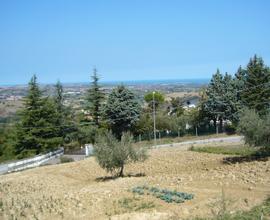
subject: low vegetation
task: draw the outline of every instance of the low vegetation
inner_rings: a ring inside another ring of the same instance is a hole
[[[167,189],[162,189],[155,187],[150,187],[145,185],[143,186],[139,186],[132,188],[132,190],[131,191],[136,194],[143,195],[151,195],[164,201],[168,203],[182,203],[186,200],[190,200],[194,198],[194,195],[192,194],[181,192],[177,192],[176,190],[172,191]]]
[[[212,218],[196,218],[193,220],[254,220],[270,219],[270,198],[269,198],[266,200],[261,204],[252,208],[251,210],[247,211],[239,211],[234,214],[225,213]]]
[[[222,154],[229,155],[233,155],[246,156],[250,156],[256,153],[257,148],[252,148],[245,145],[241,145],[237,146],[214,146],[196,147],[192,146],[189,150],[198,152],[207,153]]]

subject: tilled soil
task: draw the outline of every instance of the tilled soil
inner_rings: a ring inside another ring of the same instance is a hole
[[[222,163],[225,156],[220,155],[183,151],[178,148],[172,148],[154,149],[149,151],[150,158],[143,163],[133,164],[126,166],[125,173],[130,175],[123,178],[112,179],[104,177],[109,175],[99,167],[94,158],[89,158],[82,161],[65,164],[46,166],[21,172],[0,176],[0,219],[132,219],[181,219],[199,216],[211,216],[217,214],[225,204],[227,211],[232,213],[238,210],[247,210],[260,203],[270,195],[270,161],[257,161],[229,164]],[[130,191],[133,187],[142,185],[153,186],[163,189],[175,190],[195,194],[194,199],[181,203],[167,203],[150,195],[135,195]]]

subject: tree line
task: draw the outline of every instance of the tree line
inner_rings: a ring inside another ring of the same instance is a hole
[[[53,96],[44,96],[37,82],[37,76],[33,76],[28,85],[28,93],[23,102],[23,109],[17,113],[20,118],[15,127],[2,129],[0,137],[0,157],[4,155],[8,158],[22,158],[53,150],[63,145],[67,149],[77,148],[86,143],[105,143],[99,139],[105,136],[113,141],[119,141],[127,132],[137,137],[146,134],[150,138],[153,133],[153,107],[155,107],[156,127],[158,131],[177,132],[183,135],[189,130],[194,128],[207,129],[212,128],[219,132],[227,131],[232,132],[238,131],[246,134],[259,135],[258,131],[264,128],[264,136],[270,137],[265,132],[270,130],[268,125],[270,104],[270,70],[264,63],[262,58],[255,55],[244,68],[240,66],[234,75],[222,74],[218,69],[211,79],[208,85],[200,91],[200,100],[198,105],[194,108],[185,109],[183,99],[179,98],[172,98],[168,103],[161,92],[156,91],[153,96],[152,90],[144,96],[145,106],[133,92],[123,85],[116,86],[109,94],[105,94],[99,82],[99,76],[96,69],[93,70],[90,86],[85,97],[86,103],[83,107],[87,114],[76,115],[70,107],[64,105],[63,85],[57,82]],[[251,115],[253,119],[257,116],[253,131],[260,126],[256,131],[258,133],[253,133],[244,126],[249,126],[246,115]],[[130,139],[125,136],[125,141]]]

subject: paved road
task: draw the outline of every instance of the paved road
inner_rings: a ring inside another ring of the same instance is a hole
[[[198,140],[194,140],[181,142],[177,143],[165,144],[153,146],[152,148],[172,147],[183,147],[183,149],[188,149],[188,148],[190,145],[199,144],[215,143],[222,142],[235,143],[239,142],[240,143],[244,141],[244,137],[242,136],[233,136],[231,137],[227,137],[213,138]]]
[[[243,137],[241,136],[233,136],[231,137],[227,137],[213,138],[198,140],[193,140],[176,143],[166,144],[158,145],[151,147],[153,148],[172,147],[181,147],[181,149],[186,150],[190,147],[190,145],[202,144],[211,143],[225,142],[232,143],[243,142]],[[76,161],[83,160],[85,157],[85,155],[63,155],[64,157],[73,158],[75,162]],[[55,158],[50,160],[45,163],[46,165],[59,164],[60,162],[60,158]]]

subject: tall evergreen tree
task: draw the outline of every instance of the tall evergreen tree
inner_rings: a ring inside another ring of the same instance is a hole
[[[233,101],[235,112],[233,116],[233,117],[236,123],[237,121],[238,123],[240,115],[239,114],[243,108],[244,106],[242,99],[242,91],[244,90],[246,81],[247,71],[240,66],[239,67],[232,80],[232,88],[233,96],[231,97],[231,101]]]
[[[55,95],[54,97],[57,109],[58,112],[62,113],[63,116],[64,113],[64,108],[63,101],[64,103],[63,91],[63,87],[60,81],[57,81],[57,82],[55,86]]]
[[[61,142],[61,138],[57,136],[58,132],[57,133],[56,119],[57,117],[55,104],[49,97],[43,98],[37,82],[37,78],[34,74],[29,83],[28,95],[24,98],[24,108],[20,113],[21,119],[17,126],[16,139],[17,139],[15,147],[16,153],[21,155],[22,157],[38,153],[56,148]]]
[[[260,115],[264,115],[265,114],[269,111],[270,107],[270,71],[268,67],[264,65],[263,58],[255,56],[251,58],[247,66],[246,80],[245,81],[244,86],[241,97],[243,102],[248,108],[256,110]]]
[[[88,109],[90,113],[93,118],[95,125],[100,126],[101,109],[103,98],[104,100],[104,94],[102,90],[101,91],[101,87],[98,82],[99,81],[99,77],[97,73],[97,69],[95,68],[94,67],[93,74],[91,77],[92,78],[91,87],[88,91],[87,98],[87,111]]]
[[[65,112],[63,102],[64,101],[63,94],[63,87],[59,80],[55,86],[55,92],[54,99],[56,107],[57,112],[56,125],[62,128],[58,130],[60,130],[64,129],[63,128],[65,116]],[[59,132],[63,133],[61,131]]]
[[[214,122],[214,123],[216,127],[216,121],[220,120],[222,121],[224,117],[225,113],[224,114],[226,106],[223,99],[224,90],[223,81],[223,77],[218,68],[217,71],[213,76],[206,90],[207,100],[204,104],[204,107],[206,111],[207,111]]]
[[[226,120],[235,121],[236,114],[235,114],[237,110],[236,105],[236,99],[234,85],[232,77],[228,74],[222,75],[218,69],[217,72],[213,75],[211,80],[207,88],[205,93],[207,97],[202,106],[204,110],[207,114],[214,122],[215,126],[217,121],[219,121],[220,129],[222,130],[223,121]]]
[[[236,73],[235,74],[234,80],[235,82],[235,89],[236,89],[238,93],[239,95],[237,97],[239,101],[241,99],[240,94],[240,92],[238,92],[239,91],[243,90],[245,85],[247,75],[247,71],[246,70],[241,67],[243,66],[239,66],[239,67]]]
[[[55,90],[54,99],[56,110],[56,114],[57,116],[55,120],[56,126],[58,132],[58,136],[63,138],[64,141],[64,139],[68,132],[75,129],[72,129],[72,124],[68,122],[70,122],[68,113],[66,108],[64,105],[63,87],[60,81],[56,81],[58,82],[55,85]]]
[[[230,122],[234,122],[238,121],[238,116],[237,111],[238,111],[236,91],[234,85],[234,81],[232,77],[232,76],[227,73],[226,72],[223,78],[224,93],[223,95],[224,99],[224,103],[226,104],[225,112],[224,113],[225,119],[232,121]]]
[[[122,85],[112,90],[112,91],[109,95],[107,102],[105,105],[104,110],[105,117],[107,120],[109,125],[113,132],[117,137],[118,138],[120,138],[123,132],[130,131],[131,129],[139,119],[141,110],[141,106],[136,97],[134,93]]]

